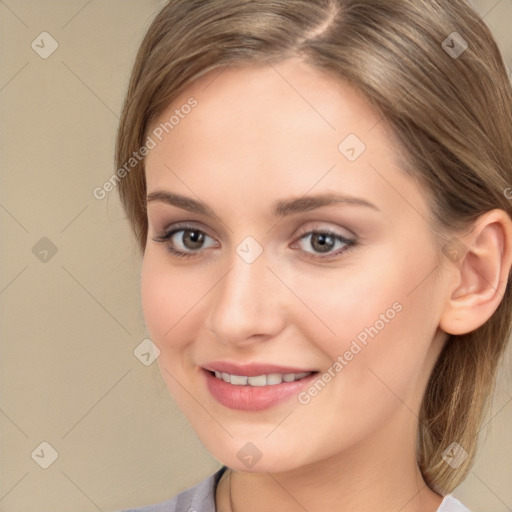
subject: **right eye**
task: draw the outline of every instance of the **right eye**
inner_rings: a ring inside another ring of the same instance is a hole
[[[217,242],[203,231],[194,226],[185,225],[166,230],[164,233],[153,238],[154,242],[164,243],[168,251],[174,256],[180,258],[190,258],[198,255],[201,249],[218,246]],[[214,242],[206,246],[204,245],[208,238]]]

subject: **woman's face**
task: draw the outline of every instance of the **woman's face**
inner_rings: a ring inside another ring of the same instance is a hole
[[[149,228],[141,275],[143,313],[152,340],[160,350],[158,363],[167,386],[206,448],[225,465],[244,471],[287,471],[359,448],[376,457],[380,450],[414,449],[418,412],[424,388],[446,336],[438,327],[446,291],[430,225],[425,192],[397,166],[398,148],[383,120],[353,88],[294,59],[271,66],[229,68],[208,73],[187,90],[154,122],[149,133],[154,143],[146,159]],[[171,250],[187,253],[185,258],[173,254]]]

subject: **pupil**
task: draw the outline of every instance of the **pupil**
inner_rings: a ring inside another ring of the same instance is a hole
[[[319,248],[319,252],[327,252],[332,249],[333,244],[334,240],[332,236],[327,234],[318,234],[313,236],[313,244],[314,246],[316,241],[316,243],[320,244],[314,249]]]
[[[188,231],[186,232],[190,235],[189,236],[184,238],[184,245],[188,247],[187,248],[191,249],[195,249],[200,248],[203,242],[204,236],[204,234],[198,231]],[[187,239],[191,241],[191,243],[186,243]]]

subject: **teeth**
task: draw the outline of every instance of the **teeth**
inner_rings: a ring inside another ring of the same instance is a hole
[[[283,379],[283,375],[281,374],[270,374],[266,376],[266,381],[268,385],[274,385],[279,384],[281,383]]]
[[[294,374],[295,373],[285,374],[273,374],[253,376],[245,376],[231,375],[227,373],[215,371],[215,377],[233,385],[239,385],[243,386],[247,385],[256,387],[281,384],[283,381],[289,383],[303,378],[311,374],[313,372],[305,372]]]
[[[252,386],[265,386],[266,384],[267,378],[266,380],[266,375],[261,375],[259,376],[254,376],[248,377],[248,379],[247,383]]]
[[[231,374],[230,379],[231,384],[238,385],[245,385],[249,382],[248,381],[249,378],[245,376],[238,376],[232,375]],[[251,385],[256,385],[252,383],[251,383]]]

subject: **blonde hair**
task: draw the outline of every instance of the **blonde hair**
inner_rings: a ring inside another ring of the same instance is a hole
[[[188,85],[208,71],[226,65],[270,62],[298,56],[319,70],[326,71],[354,85],[381,114],[395,134],[402,150],[404,170],[425,187],[430,201],[433,231],[444,234],[467,229],[480,215],[497,207],[512,215],[512,206],[503,193],[512,182],[512,91],[502,56],[488,28],[465,0],[271,0],[172,0],[156,15],[138,51],[123,108],[117,139],[116,160],[118,170],[145,144],[149,126]],[[417,452],[418,465],[429,487],[442,495],[449,493],[465,478],[474,460],[479,431],[495,382],[496,372],[511,332],[512,302],[510,271],[507,287],[497,311],[483,326],[465,335],[450,336],[430,377],[420,411]],[[120,199],[143,253],[147,237],[145,165],[141,159],[119,183]],[[443,452],[455,441],[470,455],[457,470],[443,460]]]

